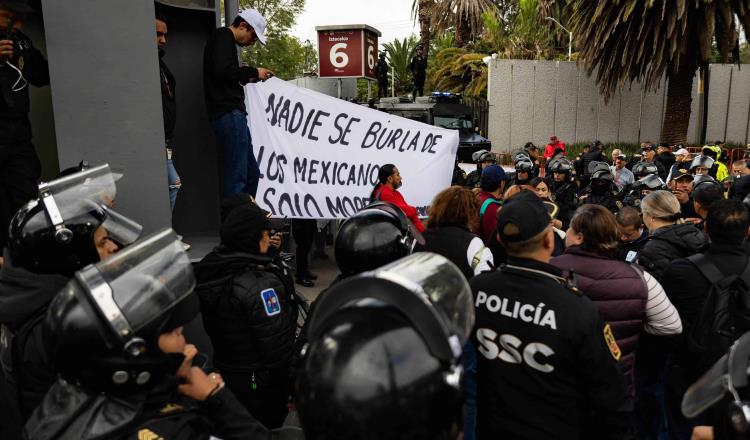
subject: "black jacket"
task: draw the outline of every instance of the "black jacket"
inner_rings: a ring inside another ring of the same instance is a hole
[[[203,68],[204,92],[208,115],[211,121],[218,119],[225,114],[235,110],[246,112],[245,104],[244,85],[258,78],[258,69],[248,66],[240,66],[238,60],[237,45],[232,32],[229,28],[223,27],[216,30],[209,38],[204,49]]]
[[[43,323],[47,308],[51,300],[68,282],[70,278],[60,275],[49,275],[32,273],[20,268],[12,268],[9,262],[0,271],[0,322],[5,327],[3,341],[8,341],[8,345],[0,344],[0,355],[6,380],[11,390],[17,390],[18,394],[16,402],[19,406],[21,420],[25,421],[31,414],[55,380],[55,372],[47,353]],[[13,335],[12,340],[6,339],[8,335]]]
[[[560,270],[548,264],[509,257],[507,265],[496,271],[479,275],[470,282],[475,300],[476,321],[472,339],[477,349],[477,379],[478,391],[477,438],[541,439],[622,438],[630,438],[630,421],[632,404],[627,396],[625,381],[614,357],[620,354],[610,330],[606,330],[596,306],[587,298],[567,287]],[[611,336],[611,343],[605,342],[605,335]]]
[[[9,61],[23,73],[25,80],[32,85],[39,87],[48,85],[50,81],[48,65],[41,52],[34,47],[32,41],[20,31],[14,31],[12,38],[14,45],[14,52],[13,59]],[[30,109],[29,86],[17,91],[13,91],[13,86],[18,81],[19,77],[17,70],[8,67],[3,60],[0,64],[0,119],[25,119]],[[0,141],[3,141],[3,134],[0,130]],[[5,23],[3,23],[3,35],[5,30]]]
[[[79,440],[116,440],[173,439],[177,440],[206,439],[215,436],[226,440],[267,439],[277,438],[275,434],[268,430],[247,412],[228,389],[224,388],[201,403],[175,394],[175,386],[142,397],[126,398],[115,398],[97,393],[89,393],[60,379],[55,384],[26,426],[25,431],[28,440],[74,439]]]
[[[557,182],[553,180],[550,187],[551,190],[552,200],[558,205],[559,211],[557,218],[561,220],[563,224],[563,230],[567,230],[569,223],[572,218],[577,206],[578,194],[578,189],[574,182],[570,181],[561,182]]]
[[[426,74],[427,62],[427,57],[422,57],[414,56],[411,60],[410,65],[409,63],[409,68],[412,74],[416,78],[424,78]]]
[[[655,278],[660,281],[664,272],[672,261],[680,258],[684,258],[704,251],[708,245],[708,240],[704,233],[691,224],[686,223],[667,226],[658,229],[651,234],[641,249],[636,262],[642,266]]]
[[[617,259],[631,263],[635,262],[638,254],[648,239],[649,235],[647,228],[643,227],[641,236],[634,240],[626,243],[621,242],[618,251]]]
[[[287,380],[292,356],[298,310],[293,294],[293,282],[287,270],[275,265],[271,257],[233,251],[219,247],[194,266],[197,284],[196,291],[200,299],[202,317],[206,331],[211,339],[214,350],[214,363],[220,371],[255,374],[259,383],[276,384]],[[278,312],[275,304],[267,304],[268,298],[278,298]],[[266,302],[261,298],[266,291]]]
[[[163,60],[164,51],[160,50],[159,55],[160,78],[162,102],[163,120],[164,124],[165,140],[166,145],[171,148],[175,130],[177,109],[176,102],[176,83],[173,75],[166,64]]]
[[[683,329],[681,341],[693,330],[693,325],[703,307],[710,284],[694,264],[683,258],[672,261],[663,273],[661,283],[674,306],[678,311],[683,324]],[[746,242],[730,245],[712,243],[705,252],[706,258],[711,262],[725,275],[742,273],[748,259],[748,247]],[[688,384],[694,381],[725,353],[707,353],[703,356],[687,353],[684,345],[680,344],[678,352],[682,357],[680,362],[686,369],[688,373]]]
[[[607,162],[607,160],[600,149],[593,149],[582,155],[581,160],[581,169],[580,171],[582,175],[588,176],[590,175],[589,168],[589,164],[594,161],[603,162]]]
[[[666,178],[673,165],[675,164],[675,158],[673,154],[668,152],[663,153],[659,154],[654,158],[656,163],[662,166],[662,168],[659,172],[659,177],[666,182]]]
[[[473,241],[477,240],[482,243],[478,251],[472,251],[471,253],[479,252],[481,254],[485,248],[482,239],[465,228],[450,226],[447,227],[429,228],[422,234],[425,240],[425,245],[416,244],[413,252],[433,252],[445,257],[457,266],[469,281],[474,275],[474,269],[469,262],[470,257],[479,257],[482,255],[469,255],[469,248]]]

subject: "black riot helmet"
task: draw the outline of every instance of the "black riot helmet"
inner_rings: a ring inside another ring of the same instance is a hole
[[[480,164],[484,162],[491,162],[496,163],[496,158],[494,154],[487,150],[482,149],[472,153],[472,159],[475,163]]]
[[[394,261],[411,253],[416,243],[424,243],[424,239],[403,212],[396,206],[386,202],[379,201],[371,204],[347,219],[340,225],[335,244],[335,259],[340,270],[345,277],[373,269]]]
[[[609,167],[606,163],[602,162],[592,162],[589,167],[589,172],[590,170],[592,180],[605,180],[610,182],[614,182],[614,177]]]
[[[558,173],[571,174],[574,168],[573,164],[568,160],[564,158],[560,158],[553,160],[550,166],[550,172],[554,173]]]
[[[534,166],[532,161],[529,159],[521,159],[516,162],[515,163],[515,168],[516,172],[526,172],[530,173],[533,169]]]
[[[633,186],[634,189],[641,190],[647,189],[653,191],[666,189],[666,186],[662,180],[658,176],[653,174],[649,174],[635,182]]]
[[[696,168],[702,167],[710,170],[713,166],[715,162],[714,159],[706,155],[698,155],[692,160],[690,167],[690,171],[694,174]]]
[[[114,199],[116,192],[113,174],[106,164],[79,172],[39,185],[39,198],[28,203],[16,213],[9,226],[9,254],[12,265],[37,273],[53,273],[72,276],[74,272],[89,264],[99,261],[94,238],[95,231],[100,227],[106,229],[108,236],[121,247],[135,241],[141,232],[141,226],[108,208]]]
[[[159,349],[158,342],[161,333],[172,330],[189,322],[197,315],[199,308],[198,301],[192,293],[195,281],[189,259],[175,233],[170,229],[165,229],[139,241],[106,260],[83,268],[52,301],[46,314],[45,327],[52,349],[50,354],[56,368],[63,378],[88,390],[120,395],[126,395],[152,388],[166,376],[175,374],[183,359],[183,354],[165,354]]]
[[[309,325],[309,335],[296,385],[297,404],[307,439],[350,440],[400,439],[423,440],[456,438],[450,434],[460,416],[462,405],[460,355],[474,322],[470,287],[455,265],[443,257],[432,253],[417,253],[376,270],[351,278],[336,285],[320,298]]]
[[[632,171],[636,179],[640,179],[648,175],[658,175],[658,169],[655,163],[642,161],[637,163],[633,166]]]

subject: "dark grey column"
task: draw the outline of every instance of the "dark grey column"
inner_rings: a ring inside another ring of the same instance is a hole
[[[43,0],[43,8],[59,160],[61,165],[69,165],[85,159],[94,164],[105,162],[126,174],[118,183],[116,209],[142,223],[148,232],[170,224],[170,217],[155,28],[154,1],[148,0]]]

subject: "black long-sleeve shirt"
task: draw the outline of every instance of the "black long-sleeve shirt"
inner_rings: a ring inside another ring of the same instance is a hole
[[[209,119],[213,121],[234,110],[246,111],[245,104],[244,85],[258,78],[258,69],[248,66],[240,66],[238,59],[237,45],[232,32],[229,28],[223,27],[216,30],[209,38],[205,46],[203,63],[204,79],[204,93]]]

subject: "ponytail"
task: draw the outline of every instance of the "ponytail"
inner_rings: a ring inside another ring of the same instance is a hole
[[[379,200],[379,191],[383,185],[387,184],[387,180],[393,173],[395,168],[396,168],[394,164],[386,164],[379,167],[378,178],[378,183],[374,187],[371,194],[371,200]]]

